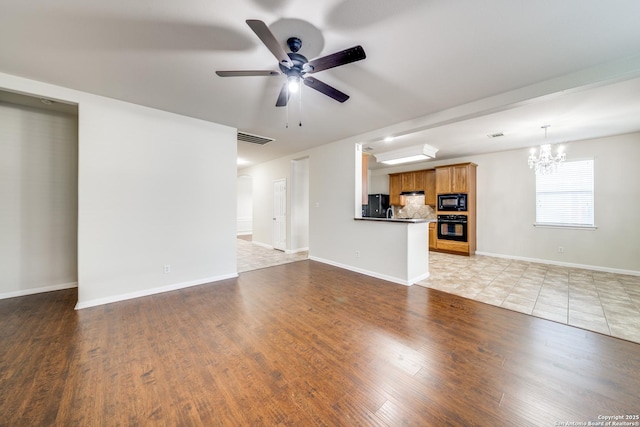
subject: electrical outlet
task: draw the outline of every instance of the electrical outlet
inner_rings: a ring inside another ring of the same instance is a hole
[[[164,265],[163,270],[164,274],[167,274],[171,272],[171,266],[169,265]]]
[[[355,254],[356,258],[359,258],[360,256],[360,251],[356,251]]]
[[[564,247],[560,246],[558,248],[558,253],[564,253]]]

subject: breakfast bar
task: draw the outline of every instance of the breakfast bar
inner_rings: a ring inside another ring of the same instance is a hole
[[[428,249],[429,231],[429,224],[432,220],[420,218],[410,219],[398,218],[394,219],[366,217],[362,218],[354,218],[362,229],[362,234],[367,236],[368,245],[363,245],[362,249],[356,255],[363,267],[363,273],[408,286],[429,277],[429,253]]]

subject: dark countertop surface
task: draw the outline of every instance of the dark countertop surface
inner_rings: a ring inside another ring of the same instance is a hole
[[[371,221],[385,222],[404,223],[423,223],[438,222],[434,219],[418,218],[383,218],[365,217],[360,218],[354,218],[354,220]]]

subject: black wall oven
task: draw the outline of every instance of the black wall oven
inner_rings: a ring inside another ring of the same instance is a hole
[[[467,215],[438,215],[438,224],[437,238],[443,240],[449,240],[467,242]]]

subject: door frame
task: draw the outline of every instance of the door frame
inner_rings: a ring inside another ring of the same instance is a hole
[[[273,181],[273,190],[272,231],[272,245],[274,249],[286,251],[287,237],[287,182],[286,178],[282,178]]]

